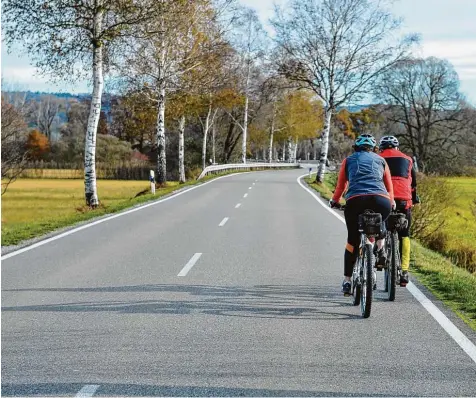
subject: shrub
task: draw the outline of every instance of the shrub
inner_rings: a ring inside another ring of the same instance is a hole
[[[434,251],[436,251],[440,253],[444,253],[447,250],[448,246],[448,234],[444,232],[440,231],[438,231],[430,235],[425,238],[425,245],[430,249]]]
[[[413,212],[414,216],[412,222],[412,236],[416,237],[426,245],[435,239],[432,235],[440,231],[444,226],[446,222],[444,214],[446,210],[450,207],[456,196],[450,184],[442,178],[427,176],[420,174],[418,176],[418,186],[417,190],[422,202],[413,208]]]
[[[48,137],[40,132],[36,130],[32,130],[28,135],[27,140],[26,147],[29,153],[29,157],[36,160],[41,159],[49,152],[50,148]]]
[[[461,267],[472,273],[476,273],[476,247],[470,246],[466,244],[462,244],[457,247],[450,250],[445,251],[444,254],[448,257],[455,263]]]
[[[194,180],[198,178],[202,171],[202,168],[200,167],[196,167],[194,168],[186,169],[186,178],[187,180],[191,179]]]

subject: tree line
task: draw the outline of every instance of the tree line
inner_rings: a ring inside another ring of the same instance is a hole
[[[28,52],[38,70],[55,81],[75,81],[88,78],[93,90],[89,97],[73,101],[49,97],[26,104],[2,92],[2,121],[5,112],[14,121],[2,129],[2,179],[4,175],[4,144],[12,155],[9,176],[15,176],[15,165],[29,157],[72,160],[84,166],[86,204],[97,207],[96,163],[116,161],[156,162],[157,182],[164,185],[169,177],[183,182],[194,168],[204,168],[208,163],[240,161],[244,163],[249,159],[274,160],[319,159],[318,181],[322,181],[329,158],[339,160],[349,152],[355,135],[364,132],[398,135],[403,147],[416,157],[423,171],[453,172],[476,167],[475,112],[460,93],[458,77],[449,61],[434,58],[416,59],[411,56],[412,47],[418,40],[417,36],[398,37],[399,19],[390,13],[383,2],[371,0],[291,0],[276,11],[270,22],[276,34],[269,38],[254,10],[241,6],[234,0],[88,0],[4,0],[1,26],[9,49],[20,47]],[[376,105],[350,113],[345,107],[371,97]],[[65,120],[58,125],[58,113],[63,113]],[[104,91],[109,103],[106,112]]]

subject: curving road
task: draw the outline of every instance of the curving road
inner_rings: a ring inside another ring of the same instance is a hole
[[[357,308],[341,295],[342,261],[346,235],[345,225],[297,183],[304,170],[250,173],[222,178],[152,206],[108,220],[27,251],[2,258],[2,396],[418,396],[476,396],[476,359],[471,357],[475,335],[437,302],[439,307],[469,339],[459,345],[408,289],[398,289],[395,303],[386,302],[383,291],[378,291],[371,318],[363,320]]]

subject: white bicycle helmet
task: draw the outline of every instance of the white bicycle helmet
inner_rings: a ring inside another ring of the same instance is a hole
[[[399,142],[398,139],[394,136],[385,136],[381,138],[379,144],[379,149],[396,148],[400,147],[399,146]]]

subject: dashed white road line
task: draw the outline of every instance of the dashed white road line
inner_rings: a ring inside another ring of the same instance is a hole
[[[238,203],[235,207],[235,208],[239,208],[241,205],[241,203]]]
[[[229,178],[236,175],[236,173],[215,178],[215,179],[189,188],[162,199],[136,207],[132,209],[115,214],[86,224],[72,229],[58,235],[43,240],[1,256],[2,261],[20,254],[31,250],[80,231],[125,215],[133,213],[152,206],[155,206],[164,202],[175,199],[175,198],[197,189],[225,178]]]
[[[220,222],[219,227],[221,227],[225,225],[229,219],[230,218],[226,217]]]
[[[84,398],[88,397],[92,397],[96,391],[99,387],[99,385],[85,385],[85,386],[81,388],[81,389],[76,395],[76,397],[80,397]]]
[[[179,276],[186,276],[187,274],[190,270],[192,268],[202,255],[202,253],[195,253],[189,261],[185,266],[180,272],[178,275]]]
[[[451,322],[442,311],[437,308],[421,291],[420,289],[411,282],[409,282],[406,289],[416,298],[429,313],[472,360],[476,363],[476,346],[460,331],[458,327]],[[345,219],[327,206],[317,194],[316,194],[309,188],[304,185],[301,180],[309,174],[306,174],[298,177],[297,181],[300,186],[313,196],[316,201],[332,214],[345,224]]]
[[[256,183],[254,182],[252,183],[253,187]]]
[[[250,190],[253,188],[251,187],[247,188]]]
[[[244,194],[243,198],[244,197],[245,199],[248,195],[248,194],[249,193]]]

